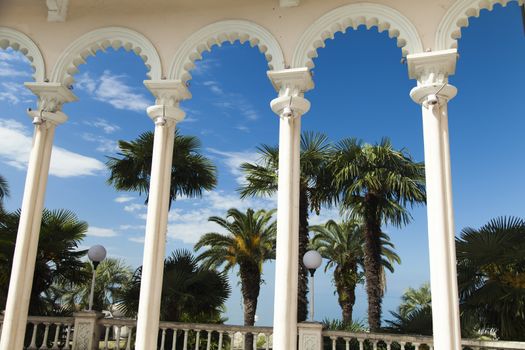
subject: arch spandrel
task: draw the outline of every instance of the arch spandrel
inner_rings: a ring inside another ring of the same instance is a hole
[[[21,52],[29,61],[34,71],[33,77],[36,82],[44,82],[45,78],[45,62],[42,53],[36,44],[25,34],[16,30],[6,27],[0,27],[0,49],[5,49],[10,47],[17,51]]]
[[[131,29],[119,27],[105,27],[86,33],[77,39],[64,50],[57,61],[52,72],[51,81],[58,82],[68,85],[74,84],[74,76],[78,71],[78,66],[85,63],[87,57],[96,55],[97,51],[103,51],[111,46],[114,49],[124,48],[125,50],[132,51],[140,57],[144,62],[148,70],[148,78],[154,80],[159,80],[162,76],[162,68],[160,56],[150,40],[143,35]]]
[[[263,27],[253,22],[245,20],[227,20],[225,21],[215,22],[200,29],[185,40],[177,51],[171,65],[168,75],[169,79],[180,80],[187,83],[191,78],[191,71],[195,66],[194,61],[202,59],[203,51],[211,51],[212,47],[227,42],[233,43],[237,41],[242,43],[249,42],[251,46],[257,46],[268,62],[269,70],[280,70],[285,68],[284,57],[283,52],[278,42],[270,32]]]
[[[461,37],[461,29],[469,26],[469,17],[478,17],[483,9],[490,11],[498,4],[504,6],[513,1],[524,4],[525,0],[457,0],[447,11],[440,23],[436,33],[435,44],[435,50],[441,50],[453,48],[458,48],[458,41]]]
[[[423,47],[421,39],[414,24],[401,13],[396,10],[385,5],[368,3],[354,3],[337,8],[325,14],[318,19],[304,32],[295,48],[292,63],[292,68],[303,67],[314,68],[313,60],[317,55],[317,49],[325,46],[325,40],[334,38],[335,33],[340,32],[344,32],[349,28],[357,29],[361,24],[369,28],[376,27],[379,32],[388,31],[390,38],[397,38],[397,44],[401,49],[403,57],[410,54],[423,52]]]

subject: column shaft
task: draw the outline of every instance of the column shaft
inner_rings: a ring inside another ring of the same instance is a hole
[[[29,161],[18,229],[5,313],[0,344],[0,350],[22,350],[25,333],[36,258],[44,199],[48,175],[55,128],[54,124],[46,122],[35,126],[33,142]]]
[[[276,350],[294,349],[292,345],[297,331],[296,327],[297,311],[297,278],[298,258],[295,253],[299,242],[295,239],[297,235],[293,232],[295,221],[296,202],[294,194],[294,159],[299,156],[295,149],[295,124],[298,120],[291,117],[280,117],[279,144],[279,160],[277,230],[274,311],[274,324],[273,345]]]
[[[170,188],[171,182],[172,155],[174,142],[175,126],[174,122],[169,121],[164,123],[156,122],[154,141],[148,206],[144,252],[142,271],[136,340],[136,348],[141,350],[152,349],[156,348],[159,327],[160,309],[165,251]]]
[[[448,119],[446,101],[439,105],[422,107],[424,136],[427,198],[427,211],[429,246],[431,285],[433,317],[433,327],[434,345],[436,349],[461,350],[461,337],[459,321],[459,310],[455,247],[455,240],[453,216],[448,129]]]

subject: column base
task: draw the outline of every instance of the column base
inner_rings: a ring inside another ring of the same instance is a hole
[[[96,350],[99,348],[100,328],[97,321],[105,316],[101,313],[96,311],[83,311],[74,314],[75,319],[73,345],[72,350]]]
[[[322,350],[323,346],[322,328],[322,324],[317,322],[304,322],[298,324],[299,342],[298,350]]]

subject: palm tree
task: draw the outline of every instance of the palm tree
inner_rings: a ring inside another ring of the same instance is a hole
[[[164,276],[162,288],[161,307],[161,320],[166,321],[209,323],[215,323],[221,320],[220,316],[223,309],[223,305],[229,296],[231,291],[228,282],[227,276],[205,266],[199,266],[196,258],[188,250],[176,250],[164,261]],[[123,312],[127,317],[136,317],[138,310],[142,268],[139,267],[117,297],[116,308]]]
[[[328,139],[324,134],[309,132],[304,132],[301,137],[300,164],[301,175],[300,179],[299,226],[299,269],[298,300],[298,321],[304,321],[307,317],[307,310],[308,272],[303,263],[302,258],[306,252],[309,241],[308,233],[309,219],[309,213],[313,211],[319,214],[322,204],[330,204],[331,194],[330,180],[326,168],[331,149]],[[278,176],[279,151],[278,147],[263,144],[257,148],[261,156],[257,163],[243,163],[241,168],[246,177],[246,183],[239,190],[242,198],[249,196],[271,196],[277,192]]]
[[[368,299],[368,320],[372,332],[380,329],[381,321],[381,308],[383,293],[381,278],[381,228],[385,223],[398,227],[408,224],[412,218],[406,207],[425,202],[424,169],[423,163],[414,162],[406,150],[395,150],[388,139],[384,139],[377,145],[364,144],[357,139],[344,139],[335,146],[335,152],[330,166],[335,179],[334,183],[337,189],[342,207],[347,211],[349,218],[359,219],[364,223],[365,239],[365,255],[364,262],[365,270],[366,288]]]
[[[59,282],[67,286],[85,283],[89,282],[89,275],[83,271],[84,263],[81,259],[86,254],[86,250],[79,250],[79,244],[85,236],[88,226],[86,222],[80,221],[74,212],[66,210],[52,210],[44,209],[39,239],[29,310],[32,315],[50,315],[63,312],[62,305],[56,302],[55,298],[49,298],[53,282]],[[1,283],[0,292],[0,301],[3,306],[6,300],[17,232],[20,216],[20,210],[13,213],[6,214],[0,224],[0,257],[1,261],[0,276]]]
[[[353,308],[356,300],[355,291],[357,284],[362,282],[363,275],[362,271],[364,255],[364,243],[363,228],[361,224],[354,220],[346,221],[339,224],[331,219],[323,225],[309,227],[315,234],[311,242],[311,247],[317,250],[328,262],[325,266],[325,271],[335,266],[333,279],[338,295],[338,301],[342,311],[342,321],[346,324],[352,324],[352,318]],[[381,238],[382,267],[394,272],[393,263],[400,263],[400,258],[393,250],[394,246],[390,241],[388,235],[382,233]]]
[[[179,196],[183,195],[189,197],[201,197],[203,191],[215,188],[217,182],[215,166],[205,157],[199,153],[200,143],[197,137],[180,135],[177,129],[174,143],[170,195],[170,205]],[[129,142],[120,140],[118,143],[120,151],[117,157],[108,157],[106,165],[111,172],[107,183],[122,191],[136,191],[140,194],[145,193],[147,204],[149,188],[153,147],[154,133],[149,131],[142,134],[135,140]]]
[[[428,282],[423,284],[420,288],[416,289],[410,287],[406,290],[402,296],[402,302],[399,307],[399,315],[405,316],[420,308],[431,307],[431,298],[430,285]]]
[[[266,260],[275,259],[275,245],[276,223],[272,218],[275,211],[260,210],[256,212],[252,209],[248,209],[244,214],[235,208],[228,210],[226,218],[213,216],[208,220],[217,224],[228,232],[224,234],[213,232],[205,234],[195,245],[196,251],[202,248],[208,248],[198,256],[198,260],[202,261],[205,266],[217,268],[223,266],[226,272],[238,265],[244,306],[244,326],[254,326],[255,316],[260,289],[263,264]],[[246,349],[251,349],[253,338],[248,336]]]
[[[101,262],[97,269],[97,276],[95,285],[93,309],[101,311],[106,310],[110,310],[116,299],[117,300],[122,289],[130,280],[132,276],[132,272],[129,266],[126,265],[123,260],[108,258]],[[89,283],[76,284],[72,286],[65,285],[59,281],[53,284],[54,293],[59,296],[62,304],[67,305],[69,309],[77,311],[87,309],[89,303],[90,285]],[[83,270],[87,275],[91,276],[93,272],[91,263],[86,263]]]
[[[467,320],[476,320],[478,330],[497,328],[497,336],[503,340],[525,340],[525,220],[514,217],[500,217],[491,220],[485,225],[478,229],[466,228],[462,230],[460,237],[456,239],[456,248],[458,264],[460,303],[463,318]]]

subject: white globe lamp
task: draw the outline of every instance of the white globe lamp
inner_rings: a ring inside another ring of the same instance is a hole
[[[322,256],[315,250],[307,251],[303,257],[303,262],[305,266],[310,272],[310,281],[311,285],[310,292],[310,321],[314,321],[314,275],[316,270],[321,266],[322,262]]]
[[[88,259],[92,262],[93,268],[93,273],[90,293],[89,300],[89,306],[88,311],[92,311],[94,294],[94,290],[96,277],[96,270],[99,264],[106,258],[107,252],[105,248],[101,245],[95,245],[90,247],[88,251]]]

